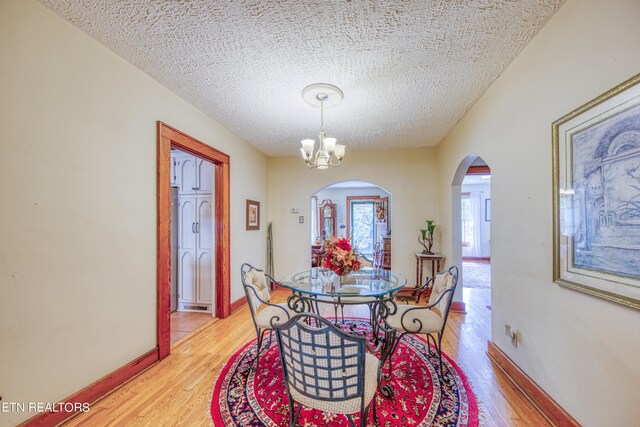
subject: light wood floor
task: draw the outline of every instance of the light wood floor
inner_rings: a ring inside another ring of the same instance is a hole
[[[171,355],[91,407],[91,411],[72,419],[66,426],[212,426],[209,408],[214,381],[226,360],[242,345],[256,336],[246,304],[231,316],[208,325],[172,348]],[[486,307],[490,302],[490,289],[465,289],[465,301],[467,305],[467,314],[452,313],[445,332],[444,349],[461,367],[469,379],[482,407],[485,426],[546,426],[550,425],[521,393],[489,360],[486,353],[490,324],[490,312]],[[273,293],[274,302],[283,302],[287,295],[282,289]],[[346,314],[363,315],[367,313],[351,313]]]

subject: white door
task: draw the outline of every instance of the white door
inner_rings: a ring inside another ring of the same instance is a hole
[[[197,189],[196,170],[196,158],[191,155],[181,155],[179,158],[179,163],[178,167],[179,173],[180,194],[195,194]]]
[[[196,198],[192,196],[190,197],[181,197],[179,203],[180,207],[179,246],[178,254],[179,260],[179,300],[182,302],[196,302],[196,276],[197,278],[196,265],[197,260],[196,253],[197,248],[196,235],[197,217],[196,202]]]
[[[211,304],[213,296],[213,285],[214,281],[213,268],[213,213],[212,198],[209,196],[197,198],[197,218],[198,220],[196,228],[197,234],[197,255],[198,259],[197,266],[197,302],[202,303]]]
[[[209,161],[197,158],[196,157],[197,167],[197,190],[198,194],[211,194],[213,186],[213,164]]]

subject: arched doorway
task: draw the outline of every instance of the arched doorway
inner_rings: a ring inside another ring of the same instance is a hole
[[[312,266],[318,265],[318,257],[324,240],[333,236],[350,238],[353,244],[365,261],[381,268],[390,269],[392,260],[391,245],[391,194],[377,184],[366,181],[349,180],[334,183],[324,187],[311,194],[310,201],[310,261]]]
[[[460,302],[460,306],[465,307],[467,303],[482,305],[483,309],[491,307],[491,271],[490,267],[491,245],[491,172],[489,165],[478,155],[469,155],[462,160],[457,169],[452,184],[452,264],[461,266],[460,273],[460,285],[456,292],[455,300]]]

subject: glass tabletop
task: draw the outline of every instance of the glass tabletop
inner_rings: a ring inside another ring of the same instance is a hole
[[[289,281],[280,281],[281,285],[295,291],[311,295],[326,296],[381,296],[402,289],[407,283],[406,279],[401,274],[388,270],[369,268],[363,268],[344,277],[337,276],[334,272],[316,267],[294,274]]]

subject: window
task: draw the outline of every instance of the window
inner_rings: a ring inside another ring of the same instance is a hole
[[[351,201],[350,206],[350,216],[351,222],[350,226],[352,243],[359,253],[363,255],[372,256],[374,252],[375,226],[375,210],[373,201]]]
[[[472,205],[471,200],[470,193],[462,193],[462,210],[461,208],[462,216],[462,245],[466,247],[472,246],[473,242],[473,231],[474,227]]]

